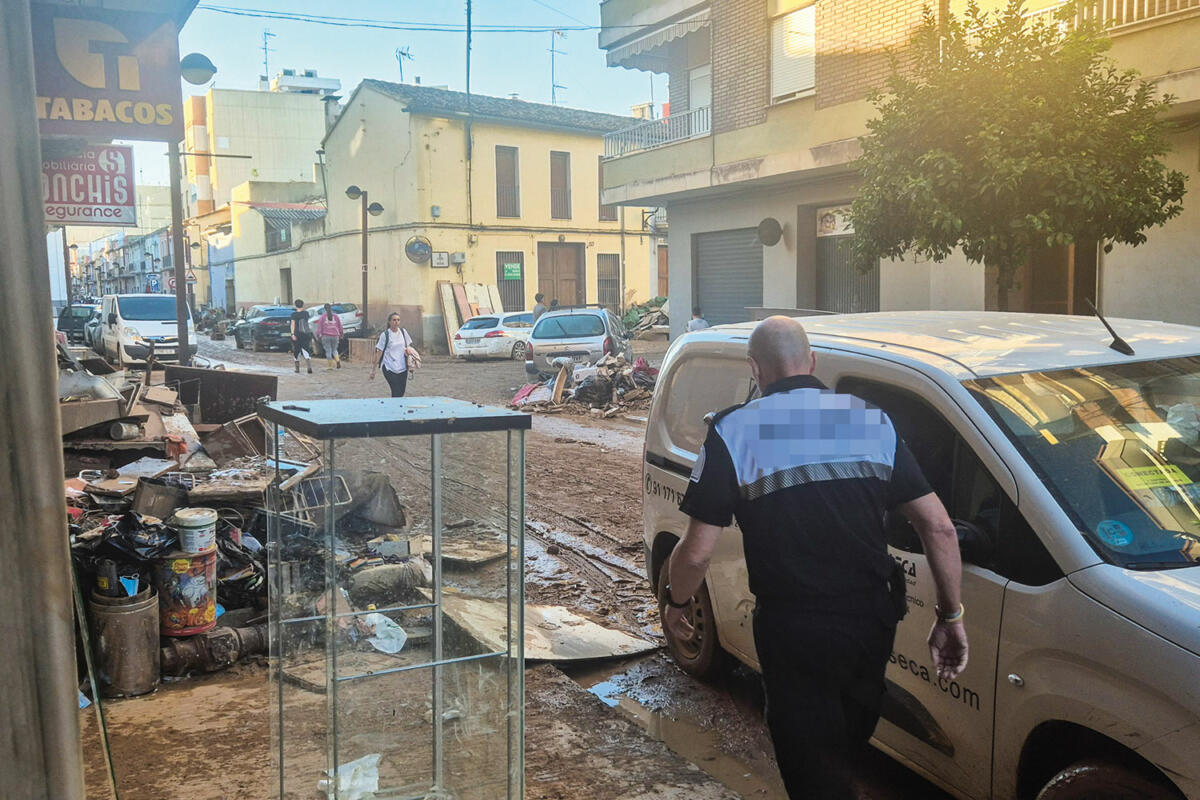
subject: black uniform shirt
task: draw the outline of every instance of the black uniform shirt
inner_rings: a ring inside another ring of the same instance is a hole
[[[741,529],[751,591],[761,600],[769,598],[800,605],[851,608],[872,603],[893,573],[894,563],[885,546],[884,511],[932,492],[917,464],[885,413],[854,395],[834,393],[812,376],[792,376],[771,385],[761,397],[715,416],[679,509],[687,515],[713,525],[727,527],[735,516]]]

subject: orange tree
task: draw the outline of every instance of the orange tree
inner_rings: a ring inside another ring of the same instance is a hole
[[[989,16],[972,0],[962,20],[951,16],[940,23],[928,10],[902,60],[896,59],[885,87],[870,97],[877,111],[862,139],[861,188],[850,213],[854,228],[854,259],[859,269],[868,269],[880,259],[914,254],[940,262],[959,247],[969,261],[996,268],[999,309],[1005,310],[1014,274],[1035,248],[1084,241],[1137,245],[1147,240],[1143,230],[1180,214],[1185,177],[1159,160],[1169,149],[1169,125],[1161,116],[1172,98],[1158,95],[1134,70],[1119,70],[1105,54],[1110,41],[1094,23],[1076,23],[1071,8],[1054,18],[1027,19],[1018,0],[1011,0],[1005,8]]]

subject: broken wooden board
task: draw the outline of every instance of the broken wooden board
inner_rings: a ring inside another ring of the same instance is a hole
[[[660,646],[621,631],[609,629],[588,620],[563,607],[526,604],[525,610],[525,661],[566,662],[624,657],[654,650]],[[507,650],[508,609],[504,601],[471,597],[451,590],[444,590],[442,606],[444,614],[489,652]],[[433,597],[428,589],[421,589],[427,597]]]
[[[178,394],[175,390],[166,386],[156,385],[144,389],[141,393],[140,401],[166,406],[173,409],[178,404]]]
[[[86,487],[87,492],[112,497],[123,497],[131,493],[137,488],[138,478],[118,476],[118,477],[89,482]]]
[[[188,503],[201,505],[218,502],[229,503],[247,502],[260,504],[274,476],[266,472],[257,473],[249,470],[225,470],[222,472],[235,473],[226,476],[218,475],[210,480],[197,483],[188,493]]]
[[[186,470],[195,471],[215,469],[217,465],[203,451],[198,435],[185,414],[180,413],[159,416],[166,435],[176,434],[183,438],[185,451],[180,460],[181,465],[186,465]]]
[[[521,309],[504,309],[503,302],[498,287],[494,284],[490,284],[486,287],[491,300],[492,308],[495,313],[501,313],[501,311],[506,311],[519,310]]]
[[[476,568],[488,563],[505,558],[507,554],[507,547],[503,540],[495,538],[482,538],[470,541],[457,538],[449,538],[443,537],[441,549],[442,560],[447,564],[469,568]],[[427,555],[432,553],[432,542],[430,536],[426,535],[409,543],[415,554]]]
[[[551,395],[551,402],[557,405],[561,403],[565,387],[568,374],[568,368],[564,366],[559,369]]]
[[[459,283],[452,283],[451,286],[458,311],[460,319],[464,322],[474,316],[474,314],[471,309],[471,305],[467,296],[465,284]]]
[[[167,472],[177,469],[177,464],[171,460],[145,457],[117,469],[121,477],[130,477],[139,478],[143,477],[152,478],[157,477]]]

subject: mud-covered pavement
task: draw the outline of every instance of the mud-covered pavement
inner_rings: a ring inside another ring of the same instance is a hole
[[[762,695],[756,675],[740,667],[720,686],[703,685],[677,670],[663,651],[616,663],[530,668],[527,698],[527,798],[613,800],[621,798],[761,798],[785,800],[762,717]],[[535,416],[526,449],[528,601],[566,606],[604,625],[660,643],[658,614],[645,577],[641,529],[641,454],[644,418],[602,420],[568,415]],[[154,696],[109,704],[109,734],[122,799],[129,800],[268,797],[271,783],[266,669],[249,664],[222,674],[167,685]],[[231,340],[216,342],[200,337],[200,356],[238,368],[274,373],[280,377],[280,400],[386,396],[387,386],[381,377],[368,381],[369,365],[346,363],[342,370],[327,370],[323,360],[314,361],[314,374],[294,373],[290,354],[237,351]],[[508,361],[464,362],[444,357],[429,357],[409,386],[409,395],[441,395],[501,406],[524,381],[523,363]],[[859,772],[868,798],[939,798],[945,795],[880,754],[872,753]],[[109,797],[93,715],[83,711],[89,797]],[[657,366],[666,350],[665,342],[637,342],[636,350]]]

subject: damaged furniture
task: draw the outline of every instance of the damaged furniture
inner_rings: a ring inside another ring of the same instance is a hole
[[[258,408],[266,429],[266,457],[284,465],[282,446],[301,435],[319,446],[319,469],[303,478],[279,468],[268,491],[267,546],[269,571],[273,754],[278,770],[278,798],[308,796],[320,788],[330,797],[342,796],[343,775],[362,773],[374,796],[402,798],[523,798],[524,526],[524,436],[532,421],[528,415],[445,398],[412,398],[273,402]],[[465,622],[486,611],[492,623],[483,638]],[[313,695],[324,695],[323,717],[314,718]],[[323,740],[325,759],[314,759],[313,739]]]

